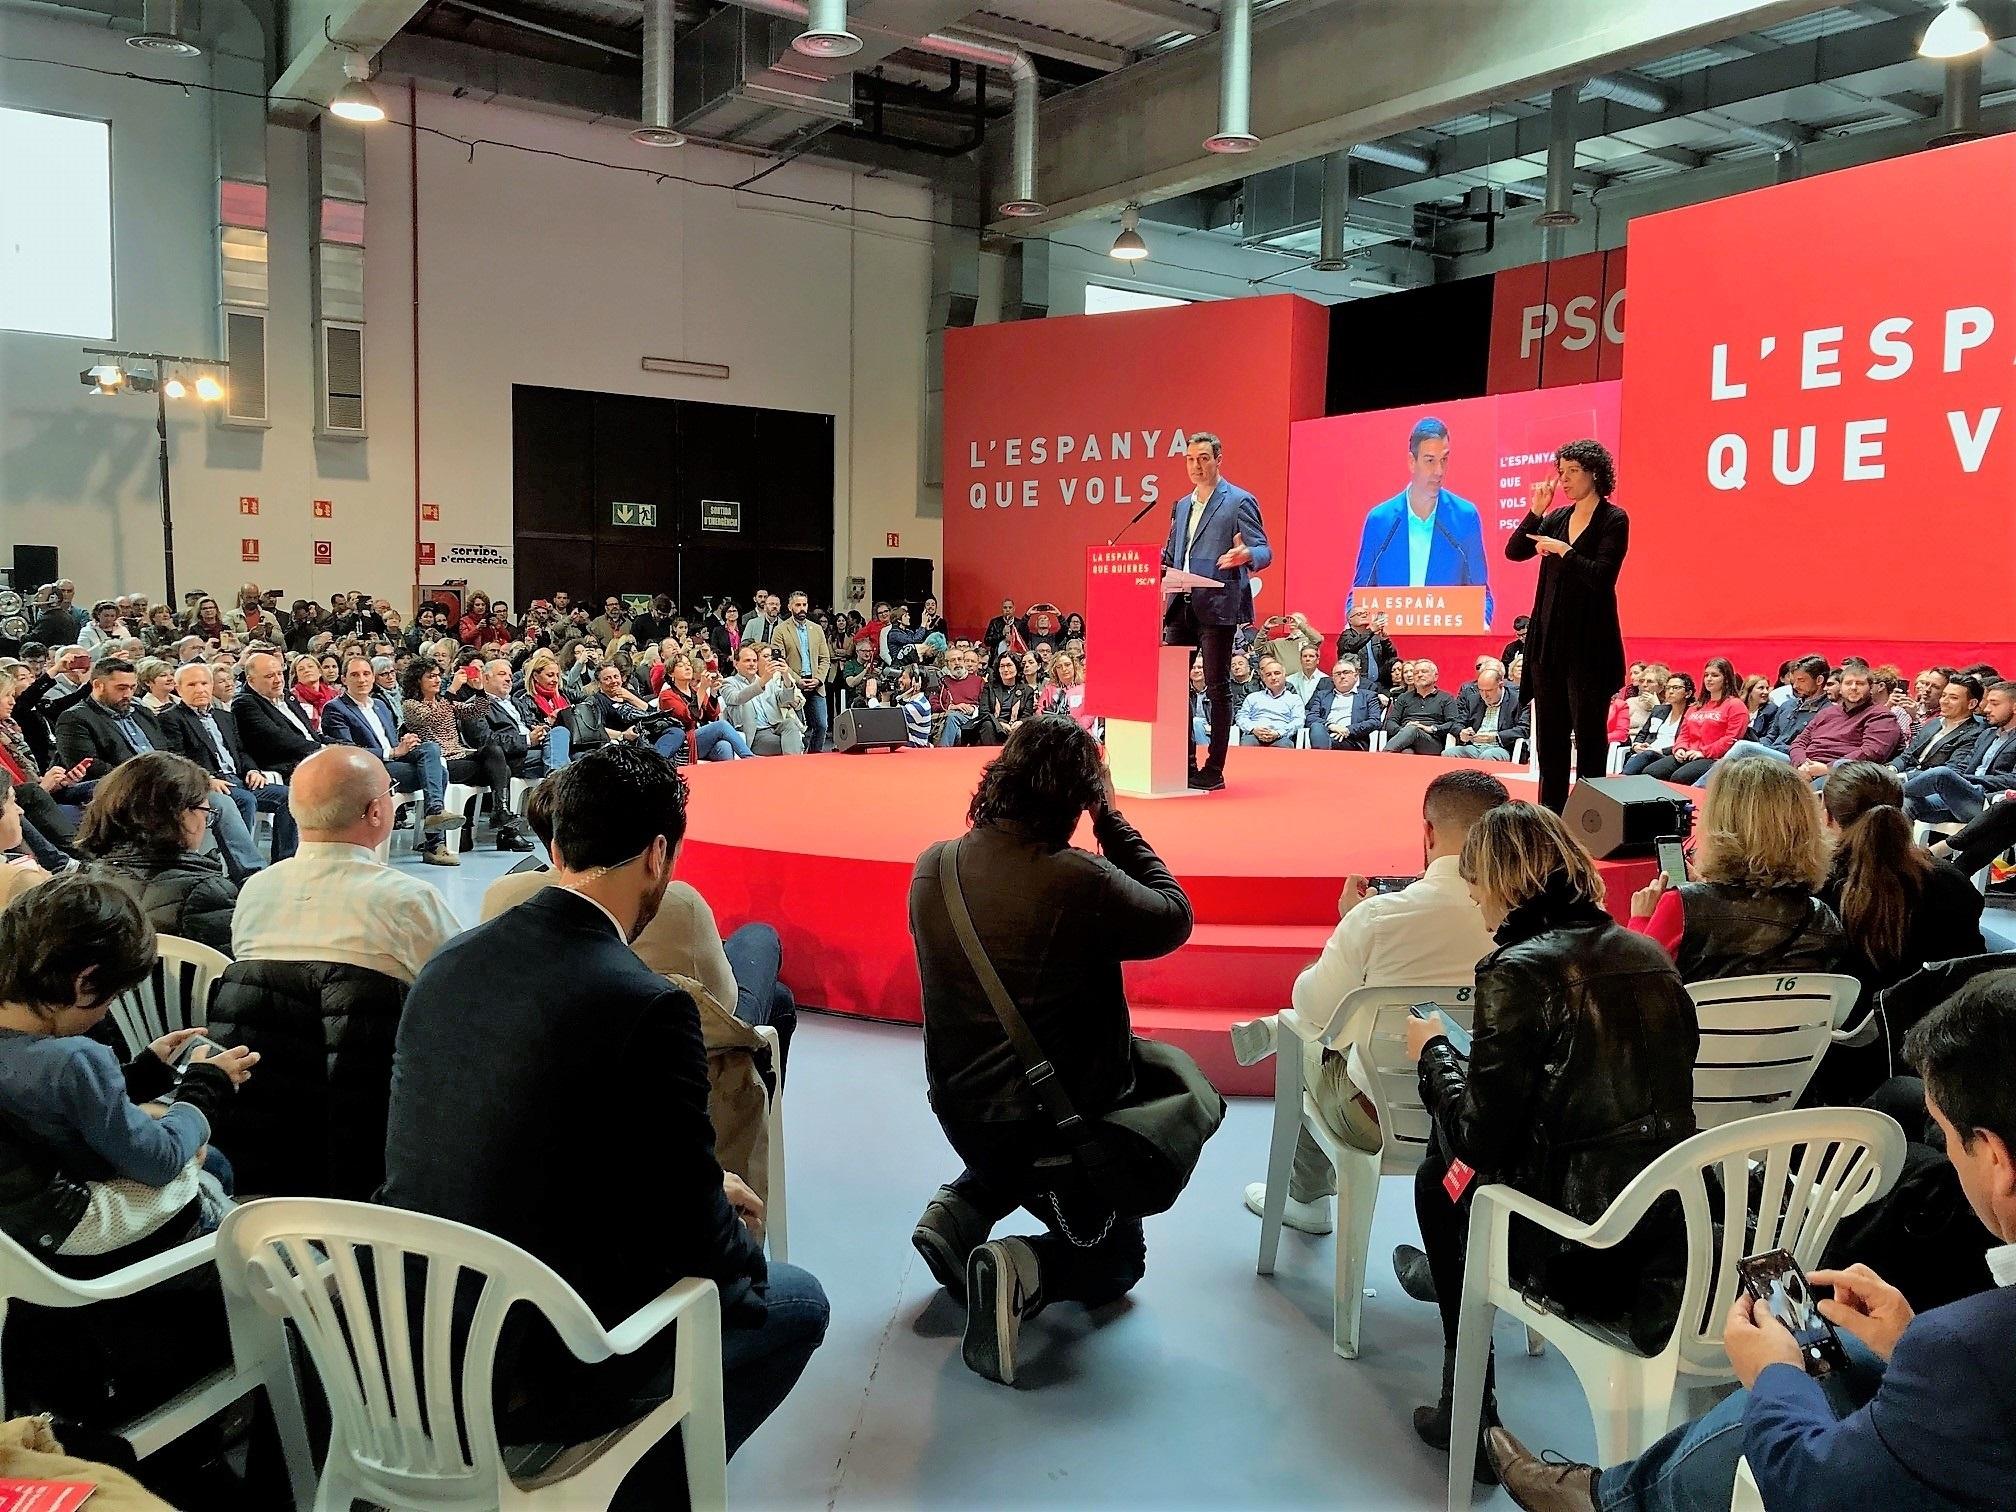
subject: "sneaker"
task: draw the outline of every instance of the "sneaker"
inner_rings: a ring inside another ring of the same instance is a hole
[[[1225,779],[1221,771],[1204,768],[1192,774],[1188,780],[1188,787],[1194,790],[1210,792],[1221,791],[1226,787]]]
[[[459,813],[449,813],[444,811],[428,814],[425,818],[423,828],[430,833],[458,829],[465,824],[464,816]]]
[[[1033,1311],[1040,1297],[1040,1270],[1035,1252],[1024,1239],[1011,1238],[987,1242],[974,1250],[968,1260],[966,1284],[968,1316],[961,1354],[969,1370],[1004,1385],[1014,1384],[1019,1330],[1023,1319]]]
[[[1243,1067],[1254,1065],[1274,1053],[1276,1046],[1276,1023],[1272,1016],[1236,1023],[1229,1030],[1236,1062]]]
[[[940,1286],[960,1302],[966,1301],[967,1262],[974,1249],[986,1241],[989,1226],[981,1214],[952,1187],[941,1186],[927,1204],[913,1231],[912,1242]]]
[[[1334,1229],[1331,1200],[1328,1196],[1301,1202],[1290,1195],[1284,1202],[1283,1222],[1289,1227],[1314,1236],[1330,1235]],[[1265,1182],[1255,1182],[1247,1185],[1244,1192],[1245,1207],[1256,1215],[1263,1215],[1266,1196]]]
[[[438,844],[421,852],[420,857],[424,864],[455,867],[460,865],[459,857],[447,846]]]

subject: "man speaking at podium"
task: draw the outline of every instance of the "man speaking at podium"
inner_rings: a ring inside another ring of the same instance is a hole
[[[1251,571],[1268,567],[1272,558],[1256,498],[1221,476],[1222,443],[1218,435],[1201,431],[1190,433],[1185,461],[1193,490],[1177,502],[1161,561],[1165,568],[1179,568],[1217,581],[1221,587],[1188,589],[1172,596],[1164,620],[1164,644],[1200,647],[1210,712],[1208,753],[1204,766],[1193,770],[1188,785],[1204,791],[1221,790],[1232,715],[1229,685],[1231,651],[1235,628],[1252,619]]]

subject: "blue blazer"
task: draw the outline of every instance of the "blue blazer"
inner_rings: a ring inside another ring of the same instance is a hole
[[[1477,506],[1445,489],[1439,492],[1424,584],[1435,586],[1484,586],[1486,621],[1494,619],[1494,601],[1489,588],[1487,559]],[[1410,584],[1409,543],[1406,524],[1407,494],[1404,488],[1398,495],[1371,508],[1365,519],[1356,567],[1351,581],[1353,586],[1400,587]]]
[[[377,749],[377,741],[360,712],[353,707],[346,692],[324,706],[321,718],[322,733],[327,742],[355,746],[374,753]],[[387,733],[396,745],[400,735],[400,715],[383,693],[375,692],[370,696]]]
[[[1384,713],[1371,686],[1362,679],[1352,691],[1347,731],[1340,748],[1360,750],[1368,749],[1370,734],[1383,725]],[[1334,684],[1327,677],[1312,693],[1307,706],[1305,723],[1312,737],[1312,745],[1318,744],[1319,734],[1326,742],[1330,739],[1328,729],[1338,694]]]
[[[1221,477],[1205,507],[1202,522],[1186,561],[1183,552],[1195,497],[1187,492],[1177,501],[1162,558],[1163,567],[1179,566],[1199,575],[1216,578],[1223,586],[1215,590],[1195,589],[1190,595],[1192,609],[1200,624],[1233,626],[1249,623],[1252,618],[1251,573],[1270,566],[1272,555],[1255,496]],[[1251,561],[1234,569],[1219,569],[1217,559],[1232,549],[1232,534],[1238,533],[1251,553]]]
[[[2016,1287],[2003,1286],[1925,1313],[1910,1323],[1893,1354],[1874,1399],[1838,1422],[1819,1384],[1791,1365],[1772,1364],[1758,1376],[1744,1419],[1744,1451],[1767,1506],[1846,1512],[1948,1512],[1952,1509],[2007,1507],[2016,1484]]]

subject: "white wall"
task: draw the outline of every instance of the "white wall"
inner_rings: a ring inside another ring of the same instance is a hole
[[[930,214],[922,186],[799,161],[766,176],[760,189],[810,204],[669,182],[486,144],[476,151],[423,130],[419,137],[419,496],[441,508],[425,539],[505,545],[511,543],[511,384],[521,382],[835,414],[836,592],[900,531],[903,554],[940,556],[938,521],[918,517],[929,226],[862,213]],[[312,431],[314,372],[309,324],[307,135],[285,127],[266,130],[272,194],[271,431],[216,429],[191,408],[173,426],[178,585],[222,592],[247,577],[313,596],[362,584],[388,593],[410,582],[415,520],[409,138],[404,94],[387,98],[394,119],[368,135],[366,441],[316,441]],[[77,382],[79,342],[0,332],[0,549],[22,540],[59,546],[63,571],[84,586],[159,591],[161,573],[151,408],[141,398],[93,399]],[[196,353],[215,352],[214,164],[208,96],[42,66],[0,62],[0,103],[108,118],[113,129],[117,345]],[[761,169],[765,161],[692,148],[672,153],[635,148],[620,130],[421,92],[417,119],[434,131],[669,172],[723,186]],[[43,14],[6,10],[7,51],[126,70],[139,58],[112,32]],[[727,382],[642,373],[645,354],[729,364]],[[550,584],[500,584],[479,573],[474,581],[522,601]],[[260,537],[261,564],[240,565],[239,539]],[[314,539],[334,542],[333,566],[312,565]],[[237,499],[260,496],[258,520],[241,520]],[[312,519],[313,498],[333,501],[333,521]],[[175,76],[207,78],[200,60]]]

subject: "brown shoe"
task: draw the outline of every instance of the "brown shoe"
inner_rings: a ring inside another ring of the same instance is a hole
[[[1533,1455],[1503,1427],[1492,1427],[1486,1433],[1486,1450],[1506,1492],[1527,1512],[1594,1512],[1593,1489],[1597,1468],[1584,1464],[1545,1461]]]
[[[460,865],[459,857],[445,844],[435,846],[421,852],[420,858],[425,864],[454,867]]]

